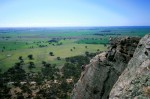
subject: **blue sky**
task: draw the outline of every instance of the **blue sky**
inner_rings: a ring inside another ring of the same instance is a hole
[[[150,0],[0,0],[0,27],[49,27],[74,26],[150,26]]]

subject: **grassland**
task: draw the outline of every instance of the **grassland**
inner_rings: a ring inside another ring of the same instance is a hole
[[[120,36],[127,36],[125,35],[132,36],[142,36],[149,32],[150,32],[150,28],[118,28],[120,27],[115,28],[111,27],[112,28],[63,28],[51,29],[47,28],[37,29],[36,28],[32,29],[0,29],[0,69],[2,69],[2,71],[6,71],[7,69],[11,67],[17,62],[19,62],[18,58],[20,57],[18,56],[22,56],[24,61],[24,67],[26,71],[29,71],[28,67],[28,63],[31,61],[35,63],[36,69],[35,67],[34,71],[38,71],[40,70],[42,65],[42,61],[45,61],[52,64],[56,64],[56,66],[61,67],[62,67],[65,62],[65,58],[68,57],[79,55],[83,55],[86,51],[91,52],[97,52],[98,48],[101,52],[102,51],[106,50],[106,47],[103,45],[108,43],[108,41],[109,37]],[[33,60],[29,60],[27,56],[30,54],[32,54],[34,59]],[[50,56],[48,52],[53,52],[55,56]],[[50,40],[55,40],[58,42],[47,42]],[[61,58],[61,60],[57,60],[57,56]]]
[[[42,61],[45,61],[51,63],[56,64],[61,66],[62,63],[64,63],[64,58],[74,56],[83,54],[87,51],[92,52],[96,52],[98,48],[99,49],[102,50],[102,51],[106,49],[103,45],[98,45],[94,44],[88,45],[90,44],[77,44],[73,42],[75,40],[69,40],[67,41],[68,42],[64,41],[63,45],[57,46],[50,45],[47,47],[40,48],[36,47],[38,48],[27,49],[29,48],[25,49],[20,49],[11,51],[1,52],[0,51],[1,57],[0,55],[1,68],[4,70],[8,69],[10,67],[15,63],[19,61],[18,58],[20,56],[22,56],[25,62],[26,65],[29,61],[33,61],[37,67],[36,69],[38,69],[41,65]],[[34,59],[33,60],[29,60],[27,56],[27,55],[31,54],[32,54]],[[50,56],[49,53],[49,52],[53,52],[54,54],[54,56]],[[61,59],[62,60],[58,60],[55,58],[60,57]],[[70,49],[73,49],[71,52]],[[84,47],[87,46],[87,48]],[[72,48],[75,47],[75,49]]]

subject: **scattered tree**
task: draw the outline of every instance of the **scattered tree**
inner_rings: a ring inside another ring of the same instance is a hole
[[[35,68],[35,66],[34,62],[29,62],[29,66],[28,67],[30,70],[34,68]]]
[[[86,56],[89,56],[89,52],[87,50],[85,53]]]
[[[18,58],[20,61],[23,60],[22,56],[18,56],[20,57]]]
[[[51,56],[54,56],[53,52],[49,52],[50,57]]]
[[[42,61],[43,66],[46,66],[46,62],[44,61]]]
[[[57,60],[61,60],[61,58],[59,57],[57,57]]]
[[[29,57],[28,58],[31,60],[33,60],[33,55],[31,54],[27,56]]]

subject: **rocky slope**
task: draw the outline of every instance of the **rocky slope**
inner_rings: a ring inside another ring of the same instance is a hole
[[[128,38],[118,39],[112,42],[112,46],[110,48],[107,52],[104,52],[94,57],[90,62],[90,64],[86,65],[85,69],[81,74],[81,76],[78,82],[74,87],[71,97],[73,99],[107,99],[109,96],[109,94],[113,86],[118,79],[118,78],[127,66],[127,65],[129,61],[133,56],[133,54],[137,46],[140,39],[141,38],[131,37],[133,38],[126,37]],[[111,93],[114,94],[116,93]],[[113,99],[113,94],[112,97]],[[117,93],[117,90],[116,91]]]
[[[141,39],[139,43],[137,48],[136,49],[132,59],[129,62],[127,67],[121,75],[113,87],[110,94],[109,98],[112,99],[150,99],[150,35],[147,35]]]

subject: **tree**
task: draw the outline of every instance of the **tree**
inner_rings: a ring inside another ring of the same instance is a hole
[[[33,59],[33,55],[31,54],[27,56],[29,57],[28,58],[31,60]]]
[[[84,47],[87,48],[87,46]]]
[[[35,68],[35,66],[34,62],[29,62],[29,64],[28,68],[31,69]]]
[[[18,58],[20,61],[23,60],[22,56],[18,56],[20,57]]]
[[[0,71],[0,75],[2,71],[2,70],[1,68]]]
[[[75,49],[75,47],[72,48]]]
[[[20,63],[21,65],[24,64],[24,60],[21,60]]]
[[[26,74],[24,70],[23,68],[22,70],[22,66],[19,65],[21,64],[16,64],[18,65],[14,64],[16,65],[10,68],[5,72],[5,75],[8,79],[8,76],[10,80],[13,81],[17,82],[18,81],[22,81],[26,79]]]
[[[70,51],[73,51],[71,48]]]
[[[61,41],[59,45],[62,45],[63,43]]]
[[[4,49],[7,47],[3,46],[3,50]]]
[[[89,56],[89,52],[87,50],[85,53],[86,56]]]
[[[104,48],[105,47],[108,45],[104,44]]]
[[[43,66],[46,66],[46,62],[44,61],[42,61]]]
[[[50,57],[51,56],[54,56],[53,52],[49,52]]]
[[[56,66],[51,66],[50,64],[46,64],[46,66],[44,68],[42,68],[42,73],[44,75],[44,78],[46,78],[46,79],[51,79],[51,80],[54,80],[57,76],[59,71],[59,69],[56,68]],[[47,65],[49,65],[47,66]]]
[[[21,66],[21,64],[22,63],[19,62],[15,63],[15,66]]]
[[[57,60],[61,60],[61,58],[59,57],[57,57]]]
[[[51,65],[52,64],[48,63],[44,66],[46,67],[50,67]]]

